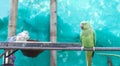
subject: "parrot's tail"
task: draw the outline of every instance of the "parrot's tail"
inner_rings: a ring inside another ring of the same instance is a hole
[[[87,66],[92,66],[92,59],[93,51],[86,51],[86,58]]]

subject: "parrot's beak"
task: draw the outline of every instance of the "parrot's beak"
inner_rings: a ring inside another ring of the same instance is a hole
[[[81,29],[83,29],[83,25],[80,25]]]

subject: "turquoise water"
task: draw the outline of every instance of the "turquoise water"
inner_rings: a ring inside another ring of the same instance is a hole
[[[115,47],[120,46],[120,30],[119,32],[120,26],[120,1],[118,0],[73,0],[57,0],[57,42],[80,42],[79,37],[79,35],[81,31],[79,28],[79,26],[80,22],[86,20],[90,22],[96,33],[96,46],[105,47],[110,46],[110,47],[114,46]],[[19,0],[18,8],[17,27],[16,34],[24,30],[28,30],[30,33],[30,39],[38,40],[41,41],[46,42],[50,40],[49,36],[49,32],[50,14],[50,8],[49,3],[50,5],[50,0]],[[85,55],[84,51],[57,51],[57,66],[86,66],[85,61]],[[30,58],[25,56],[20,52],[22,51],[18,51],[15,55],[16,55],[16,59],[15,64],[17,66],[49,66],[50,64],[50,56],[49,51],[45,51],[35,58]],[[5,1],[0,1],[0,4],[2,4],[2,6],[0,6],[0,27],[1,25],[0,32],[0,41],[5,41],[7,38],[7,32],[8,19],[10,10],[10,0],[3,0]],[[120,52],[115,51],[109,52],[111,51],[96,51],[94,56],[92,66],[108,66],[107,59],[108,56],[104,56],[97,54],[99,53],[120,54]],[[113,56],[109,56],[113,64],[113,66],[120,66],[120,58]],[[2,64],[2,59],[0,59],[0,64]]]

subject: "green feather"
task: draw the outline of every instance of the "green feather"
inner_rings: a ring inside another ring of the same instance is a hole
[[[81,27],[82,31],[80,35],[80,39],[83,47],[84,46],[86,48],[94,47],[95,45],[95,33],[93,29],[92,28],[89,23],[85,22],[83,22],[81,23],[82,29]],[[93,51],[86,51],[86,58],[87,66],[91,66],[92,62]]]

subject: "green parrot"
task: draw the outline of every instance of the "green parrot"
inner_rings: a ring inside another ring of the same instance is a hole
[[[95,45],[95,33],[91,26],[88,22],[84,21],[82,22],[81,22],[80,26],[82,31],[80,35],[80,39],[82,44],[82,47],[89,48],[93,48]],[[87,66],[92,66],[92,58],[94,54],[94,51],[86,51],[86,58]]]

